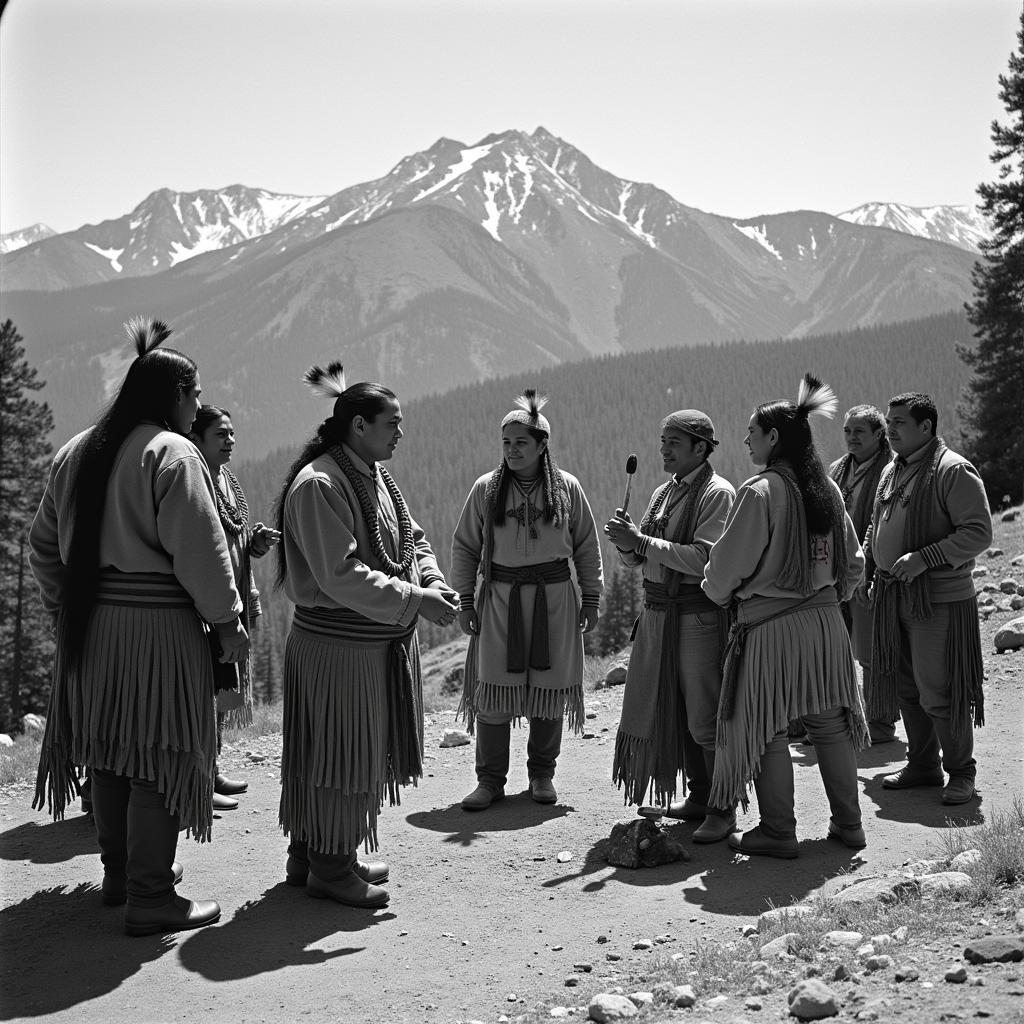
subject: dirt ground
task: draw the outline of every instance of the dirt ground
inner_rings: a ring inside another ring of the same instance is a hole
[[[602,690],[588,695],[588,732],[565,740],[557,774],[558,804],[534,805],[526,791],[524,735],[514,732],[509,798],[480,814],[463,813],[458,801],[474,784],[472,746],[438,747],[453,714],[428,717],[426,777],[380,818],[381,856],[391,864],[391,904],[384,911],[363,911],[317,901],[284,884],[285,842],[277,827],[279,736],[241,742],[221,757],[221,768],[250,782],[239,808],[216,819],[212,844],[179,843],[185,876],[179,891],[193,898],[218,898],[224,911],[217,926],[170,936],[125,937],[120,911],[100,906],[100,870],[91,820],[76,811],[59,824],[30,809],[27,786],[0,792],[0,1019],[76,1024],[207,1020],[239,1022],[330,1021],[340,1024],[450,1024],[515,1017],[543,999],[585,1008],[588,994],[622,982],[654,954],[633,949],[634,941],[661,938],[660,951],[689,950],[700,939],[732,940],[768,906],[803,900],[841,873],[871,874],[919,857],[939,854],[948,819],[977,825],[1024,793],[1024,717],[1021,713],[1024,652],[994,655],[990,636],[1011,614],[997,613],[984,625],[988,724],[977,732],[980,799],[956,809],[941,805],[937,790],[883,791],[881,777],[904,763],[903,740],[865,750],[859,758],[867,849],[856,853],[825,839],[828,813],[812,746],[793,745],[800,855],[796,861],[737,858],[725,845],[691,845],[692,823],[670,826],[691,852],[689,862],[633,871],[609,867],[594,849],[616,822],[634,817],[609,779],[622,690]],[[769,996],[761,1013],[739,1013],[742,999],[699,1018],[729,1022],[777,1019],[786,1002],[783,991],[777,1008]],[[1024,579],[1024,567],[1009,568],[1018,547],[989,562],[995,583],[1009,574]],[[964,1015],[979,990],[945,985],[950,1005]],[[757,822],[755,802],[739,827]],[[580,988],[565,988],[570,974],[581,975]]]

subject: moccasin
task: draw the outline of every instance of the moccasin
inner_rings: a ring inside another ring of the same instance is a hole
[[[720,842],[738,829],[735,814],[731,814],[727,816],[708,814],[692,835],[693,842],[699,844],[710,844]]]
[[[864,849],[867,845],[866,835],[862,826],[850,827],[843,827],[830,820],[828,831],[828,838],[841,842],[846,846],[852,849]]]
[[[923,787],[939,787],[943,785],[944,779],[942,772],[938,768],[931,770],[907,765],[895,773],[883,777],[882,784],[885,789],[899,789]]]
[[[312,898],[329,899],[344,905],[353,907],[374,909],[386,906],[390,897],[388,891],[380,887],[368,883],[358,876],[354,870],[339,879],[327,882],[310,873],[307,880],[306,891]]]
[[[214,811],[230,811],[238,808],[239,802],[236,798],[215,792],[213,795],[213,801],[212,805]]]
[[[534,802],[545,804],[554,804],[557,800],[557,794],[551,778],[535,778],[530,780],[530,787],[531,797]]]
[[[373,885],[380,885],[389,881],[389,866],[383,862],[358,862],[352,870],[364,881]],[[286,884],[298,887],[307,885],[309,873],[309,864],[307,860],[288,855],[286,866]]]
[[[494,790],[484,785],[479,785],[461,801],[461,808],[468,811],[478,811],[488,808],[491,804],[505,798],[504,790]]]
[[[159,907],[141,907],[127,906],[125,912],[125,931],[128,935],[139,936],[179,931],[199,928],[212,923],[219,919],[221,909],[217,901],[192,901],[180,896],[176,896],[170,903]]]
[[[797,839],[795,837],[775,838],[765,835],[758,826],[738,835],[730,835],[728,839],[729,847],[745,855],[766,856],[784,859],[795,859],[799,855]]]
[[[942,804],[960,804],[968,802],[976,796],[976,790],[973,778],[961,776],[951,776],[948,783],[943,789],[941,795]]]

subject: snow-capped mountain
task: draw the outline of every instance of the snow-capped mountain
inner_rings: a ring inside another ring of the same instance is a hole
[[[54,236],[56,232],[44,223],[36,223],[26,228],[8,233],[0,234],[0,254],[9,253],[46,238]]]
[[[406,398],[589,356],[727,341],[795,337],[867,327],[958,309],[970,295],[973,254],[924,237],[851,223],[820,212],[798,211],[739,221],[688,207],[652,184],[634,183],[604,170],[568,143],[540,127],[531,134],[509,130],[469,145],[443,137],[428,149],[407,156],[380,178],[345,188],[264,234],[172,262],[168,237],[181,232],[192,205],[167,193],[146,218],[135,212],[134,276],[77,289],[67,287],[84,247],[60,235],[3,258],[3,314],[17,322],[31,358],[54,391],[50,404],[71,429],[85,424],[75,410],[110,392],[124,370],[120,322],[142,311],[171,322],[176,346],[197,355],[210,399],[232,409],[256,451],[286,442],[305,431],[310,411],[298,378],[308,365],[340,357],[356,378],[385,380]],[[13,264],[37,282],[62,277],[62,290],[32,291],[11,282]],[[168,269],[142,274],[156,251],[166,254]],[[113,277],[110,258],[85,249]],[[94,247],[117,248],[93,237]]]
[[[224,189],[182,193],[164,189],[153,192],[127,215],[54,236],[17,251],[2,262],[6,289],[37,288],[51,290],[157,273],[202,253],[221,249],[272,231],[320,203],[324,196],[305,197],[279,194],[234,184]]]
[[[980,242],[991,236],[991,229],[984,215],[975,207],[968,205],[944,205],[917,207],[896,203],[871,202],[838,214],[838,218],[852,223],[887,228],[953,245],[975,253],[980,252]]]

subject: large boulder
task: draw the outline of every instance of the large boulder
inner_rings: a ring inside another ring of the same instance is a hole
[[[630,868],[649,867],[689,859],[689,855],[683,847],[668,836],[650,819],[638,818],[633,821],[615,824],[606,843],[605,860],[614,866]]]
[[[1020,617],[1009,622],[1000,628],[994,636],[994,644],[997,651],[1014,650],[1024,647],[1024,617]]]

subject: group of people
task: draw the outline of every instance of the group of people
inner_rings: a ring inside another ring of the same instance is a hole
[[[460,627],[469,637],[461,711],[476,736],[476,784],[460,806],[479,813],[505,797],[512,725],[526,720],[529,793],[541,805],[557,802],[554,778],[564,730],[583,726],[583,635],[597,625],[603,582],[599,532],[583,487],[555,463],[543,397],[528,389],[500,422],[501,459],[471,486],[452,540],[450,583],[387,467],[403,435],[401,406],[394,392],[378,383],[347,384],[341,363],[309,369],[304,380],[334,406],[287,473],[276,507],[276,529],[250,523],[244,493],[228,467],[235,437],[228,412],[201,402],[195,361],[162,345],[170,331],[157,321],[128,324],[137,355],[107,412],[57,452],[30,534],[31,564],[57,633],[54,679],[34,802],[59,817],[79,787],[78,770],[88,767],[106,904],[125,904],[125,931],[137,935],[199,927],[219,918],[219,905],[178,896],[177,833],[209,839],[215,799],[245,788],[216,770],[225,715],[244,725],[252,711],[248,634],[261,610],[249,562],[277,545],[277,583],[296,607],[285,651],[280,824],[288,840],[285,880],[315,897],[369,909],[387,905],[389,866],[357,855],[376,850],[378,812],[422,775],[423,719],[417,619]],[[832,390],[808,374],[796,399],[757,406],[744,441],[759,471],[736,490],[711,468],[716,429],[700,410],[679,410],[662,421],[660,445],[667,481],[655,491],[639,524],[620,508],[603,526],[623,562],[643,573],[644,606],[635,626],[612,775],[641,812],[695,821],[694,842],[728,842],[743,854],[795,857],[798,853],[788,735],[794,721],[812,740],[832,813],[827,834],[855,849],[866,845],[858,797],[856,750],[870,739],[889,739],[901,714],[908,737],[908,764],[883,782],[889,788],[941,785],[943,802],[962,803],[974,797],[973,725],[983,723],[981,652],[970,568],[992,537],[985,491],[973,466],[944,447],[931,399],[915,392],[893,397],[884,420],[872,407],[854,407],[844,425],[849,454],[826,471],[813,444],[809,417],[836,410]],[[736,811],[754,786],[760,824],[736,836]],[[854,658],[863,666],[863,699]]]

